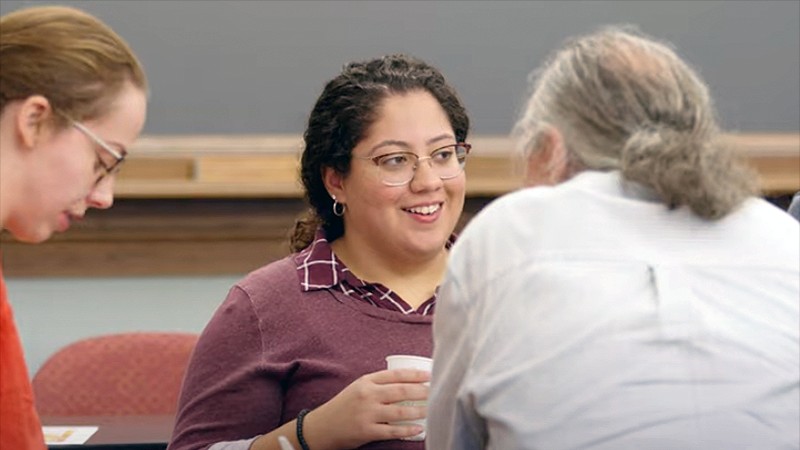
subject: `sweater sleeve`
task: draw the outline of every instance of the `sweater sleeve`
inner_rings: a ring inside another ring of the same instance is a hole
[[[249,295],[238,286],[234,286],[201,335],[188,366],[179,400],[176,422],[169,450],[193,450],[206,449],[216,443],[227,444],[222,448],[238,448],[233,441],[249,439],[277,428],[281,417],[282,393],[279,378],[264,372],[261,362],[263,350],[258,318],[254,311]],[[250,441],[245,441],[246,449]]]

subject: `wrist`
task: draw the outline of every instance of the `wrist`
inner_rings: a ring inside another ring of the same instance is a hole
[[[337,441],[337,437],[334,430],[327,430],[324,419],[320,422],[320,408],[309,411],[305,413],[302,422],[302,436],[309,450],[337,450],[345,447],[341,446]],[[305,450],[299,448],[296,450]]]
[[[311,411],[307,409],[302,409],[299,413],[296,419],[296,438],[300,446],[300,450],[311,450],[307,441],[305,438],[306,426],[307,425],[305,419],[308,414]]]

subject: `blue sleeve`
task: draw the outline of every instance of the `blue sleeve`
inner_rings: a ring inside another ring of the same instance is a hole
[[[788,213],[796,219],[800,221],[800,192],[797,192],[794,196],[788,209]]]

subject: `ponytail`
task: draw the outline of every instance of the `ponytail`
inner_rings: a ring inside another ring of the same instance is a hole
[[[697,216],[707,219],[718,219],[728,214],[747,198],[757,192],[756,179],[752,170],[737,161],[731,149],[717,137],[708,138],[663,127],[639,129],[633,133],[622,148],[620,166],[623,178],[652,188],[670,209],[688,206]]]

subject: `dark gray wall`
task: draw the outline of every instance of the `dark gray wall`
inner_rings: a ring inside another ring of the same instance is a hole
[[[463,96],[472,116],[476,134],[505,134],[510,129],[526,88],[527,74],[564,38],[611,23],[634,23],[647,33],[672,41],[685,58],[696,66],[710,84],[724,127],[746,131],[798,131],[800,127],[800,1],[613,1],[511,2],[489,1],[224,1],[48,1],[80,7],[104,19],[131,43],[146,67],[153,89],[146,134],[240,133],[302,133],[307,114],[325,82],[346,62],[392,52],[408,52],[438,65]],[[1,13],[41,2],[2,0]]]

